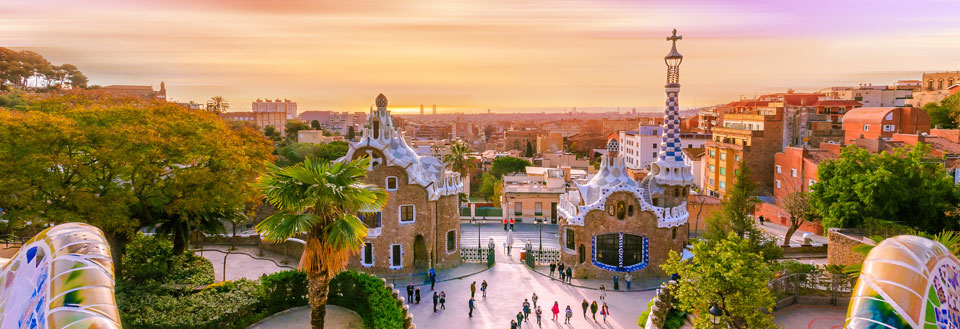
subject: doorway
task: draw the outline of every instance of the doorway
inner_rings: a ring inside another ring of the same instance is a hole
[[[428,260],[424,237],[421,235],[416,235],[414,243],[414,262],[413,264],[416,271],[426,270],[428,267]]]

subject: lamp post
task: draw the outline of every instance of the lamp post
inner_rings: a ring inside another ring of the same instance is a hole
[[[534,223],[537,224],[539,231],[539,252],[542,253],[542,228],[544,224],[545,220],[544,218],[535,218]]]
[[[723,314],[723,310],[717,306],[716,305],[712,305],[708,310],[709,315],[710,315],[709,319],[711,323],[712,323],[714,328],[717,328],[721,321],[721,318]]]

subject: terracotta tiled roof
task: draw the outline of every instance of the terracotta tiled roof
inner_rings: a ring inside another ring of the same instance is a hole
[[[807,152],[805,158],[816,164],[818,164],[825,160],[832,159],[836,157],[834,154],[827,150],[819,149],[812,149]]]
[[[871,123],[878,124],[883,121],[884,117],[890,112],[896,108],[894,107],[862,107],[860,108],[856,108],[849,111],[843,116],[842,121],[845,123]]]
[[[820,100],[810,105],[815,106],[852,106],[857,107],[862,106],[862,103],[858,102],[854,100]]]

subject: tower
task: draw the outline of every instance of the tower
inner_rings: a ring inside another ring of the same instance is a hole
[[[667,81],[665,88],[667,99],[658,158],[651,166],[652,183],[649,191],[660,196],[653,195],[653,200],[659,200],[655,206],[666,207],[672,207],[682,204],[685,200],[694,179],[690,167],[685,163],[682,152],[682,144],[679,131],[680,123],[678,104],[678,94],[680,89],[679,76],[679,67],[684,57],[677,51],[676,42],[682,38],[674,28],[672,36],[666,37],[667,41],[672,41],[672,48],[665,58],[665,63],[667,67]]]
[[[437,114],[436,105],[434,104],[432,108],[432,114],[435,115]]]
[[[421,116],[424,115],[424,108],[423,104],[420,104],[420,114]]]
[[[162,81],[161,80],[160,89],[158,95],[159,97],[157,98],[165,100],[166,98],[166,94],[165,83]]]

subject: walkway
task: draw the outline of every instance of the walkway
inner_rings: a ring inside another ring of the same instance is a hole
[[[273,315],[249,327],[248,329],[310,329],[310,310],[309,306],[303,306],[284,311]],[[356,313],[348,309],[333,305],[327,305],[324,328],[351,329],[362,329],[363,325],[362,318]]]
[[[259,256],[259,249],[255,246],[248,246],[238,245],[236,250],[227,255],[225,252],[229,247],[229,245],[204,245],[203,257],[211,261],[215,274],[215,280],[219,282],[224,280],[223,267],[225,255],[227,264],[226,269],[226,280],[235,280],[243,278],[255,280],[263,275],[297,268],[297,260],[263,249],[263,256]],[[200,255],[201,251],[194,251],[195,254]]]
[[[772,223],[766,220],[763,225],[759,225],[759,221],[756,221],[757,227],[778,238],[778,242],[782,242],[789,227],[776,223]],[[808,232],[796,231],[791,237],[791,243],[803,244],[803,235]],[[826,237],[814,234],[811,233],[811,240],[816,243],[827,244],[828,242]]]
[[[537,248],[541,240],[541,232],[537,225],[528,223],[517,223],[514,227],[514,248],[521,247],[529,240]],[[479,237],[481,245],[485,247],[488,243],[490,238],[494,239],[495,244],[498,249],[503,247],[506,241],[507,231],[503,230],[503,224],[482,224],[480,230]],[[460,232],[461,246],[476,247],[478,239],[478,230],[476,225],[468,223],[462,223]],[[559,249],[558,226],[546,224],[542,228],[542,238],[543,248]]]
[[[785,328],[798,329],[842,329],[844,325],[844,321],[846,314],[846,307],[826,306],[800,305],[793,305],[779,311],[774,312],[775,322],[779,325]]]

